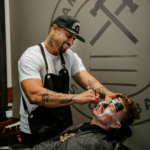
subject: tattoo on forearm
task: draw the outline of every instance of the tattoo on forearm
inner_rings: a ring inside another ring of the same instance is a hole
[[[106,95],[109,95],[113,93],[114,92],[109,91],[107,88],[103,87],[100,87],[95,90],[100,94],[100,98],[103,98],[101,99],[105,98]]]
[[[52,48],[53,46],[52,41],[53,41],[52,37],[50,36],[47,41],[47,44],[51,46]]]
[[[70,100],[63,100],[59,102],[62,104],[67,104],[71,102],[73,98],[74,97],[78,96],[76,95],[72,96]]]
[[[110,91],[106,88],[104,87],[100,87],[96,89],[96,92],[100,94],[100,98],[105,98],[106,95],[109,95],[113,93],[113,92]],[[92,89],[96,87],[96,84],[99,82],[95,79],[91,80],[88,80],[87,83],[88,87],[89,85],[89,89]],[[86,88],[86,90],[87,90],[87,89]]]
[[[42,102],[41,106],[45,107],[45,103],[48,102],[49,96],[48,90],[49,91],[48,89],[46,92],[46,94],[45,92],[42,96]]]
[[[100,95],[100,98],[103,98],[101,99],[105,98],[106,94],[105,89],[105,87],[100,87],[96,89]]]
[[[98,83],[97,82],[97,80],[95,79],[91,80],[93,81],[88,80],[87,83],[87,84],[89,87],[89,89],[93,89],[94,88],[94,84]],[[87,90],[86,87],[85,89]]]
[[[66,94],[59,94],[58,97],[66,97]]]

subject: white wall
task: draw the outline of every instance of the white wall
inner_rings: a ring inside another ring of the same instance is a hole
[[[80,41],[76,41],[72,49],[75,52],[82,58],[84,64],[89,72],[108,88],[110,90],[114,92],[125,93],[136,103],[141,115],[141,119],[136,121],[131,128],[133,132],[133,136],[124,143],[132,149],[140,150],[142,149],[149,150],[150,146],[149,140],[150,138],[150,119],[149,115],[150,111],[150,96],[149,92],[150,80],[149,82],[150,71],[149,67],[150,61],[149,57],[150,53],[149,48],[150,50],[150,21],[149,17],[150,11],[150,0],[126,0],[125,2],[122,0],[79,0],[81,1],[73,0],[41,0],[43,1],[37,0],[16,0],[14,1],[10,1],[10,13],[11,45],[12,79],[12,83],[14,91],[14,116],[19,116],[19,104],[20,92],[18,82],[17,62],[23,52],[28,47],[39,43],[45,40],[48,34],[49,27],[51,20],[52,20],[59,15],[64,14],[75,16],[81,23],[81,29],[80,33],[85,39],[87,43],[81,43]],[[90,104],[86,105],[73,105],[72,108],[74,119],[74,123],[80,123],[90,121],[92,117],[91,110],[94,106]],[[72,81],[70,85],[70,93],[81,93],[83,90]],[[94,41],[92,40],[98,32],[99,34]],[[118,15],[116,15],[116,10],[118,10]]]
[[[5,1],[5,28],[6,32],[5,30],[6,36],[6,55],[7,59],[6,57],[7,63],[7,87],[12,87],[12,77],[11,62],[11,49],[10,34],[10,13],[9,4],[9,0],[5,0],[4,3]]]

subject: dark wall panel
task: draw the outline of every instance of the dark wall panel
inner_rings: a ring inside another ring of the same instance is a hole
[[[5,15],[4,4],[4,0],[0,0],[0,117],[5,117],[5,108],[7,105],[7,82],[6,65],[6,48],[5,31]]]

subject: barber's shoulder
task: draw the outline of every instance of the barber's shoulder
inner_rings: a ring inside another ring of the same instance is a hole
[[[26,54],[36,54],[34,55],[41,53],[40,49],[41,48],[37,45],[30,47],[23,53]]]
[[[33,57],[34,59],[34,57],[38,58],[36,57],[42,58],[42,56],[40,48],[38,45],[37,45],[30,47],[25,51],[23,55],[27,56],[26,55],[29,57]]]
[[[71,49],[69,49],[63,54],[66,55],[71,55],[73,53]]]
[[[40,63],[43,59],[40,48],[38,45],[34,45],[36,46],[29,47],[22,55],[19,61],[19,62],[24,61],[22,62],[27,61],[31,61],[35,62]]]
[[[65,54],[66,55],[68,55],[72,58],[79,58],[78,54],[74,52],[70,49],[68,49]]]

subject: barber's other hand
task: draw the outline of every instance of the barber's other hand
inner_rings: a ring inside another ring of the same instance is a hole
[[[118,96],[122,96],[122,94],[120,93],[111,93],[113,94],[106,95],[105,100],[105,101],[110,102],[112,98],[114,98]]]
[[[76,103],[80,104],[81,105],[91,102],[95,104],[99,103],[100,101],[100,95],[98,94],[95,95],[95,92],[91,89],[89,90],[87,90],[87,91],[80,94],[73,98],[73,99],[75,102]]]

